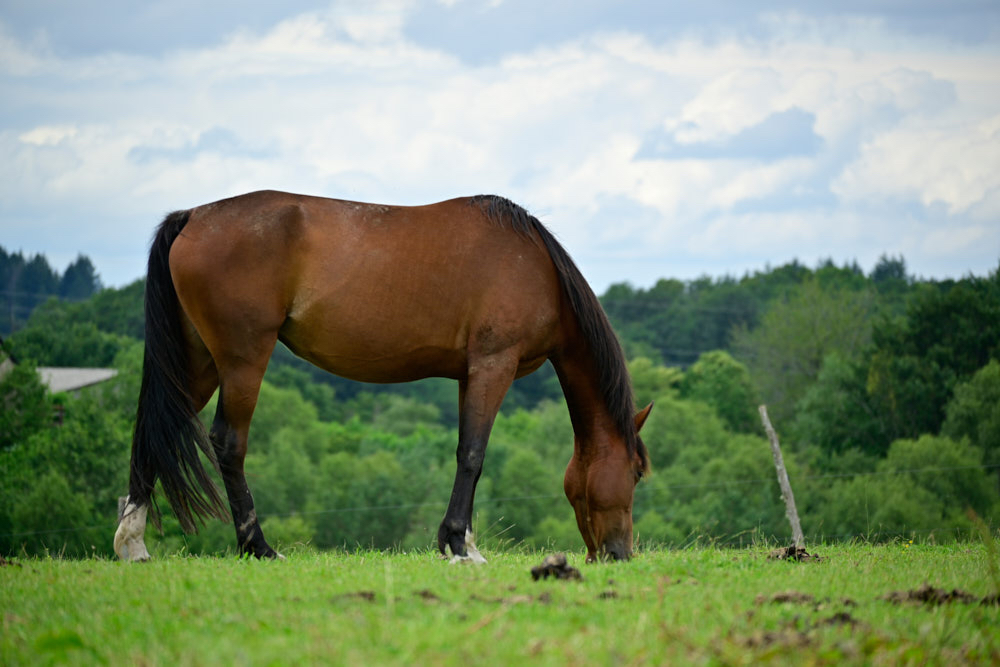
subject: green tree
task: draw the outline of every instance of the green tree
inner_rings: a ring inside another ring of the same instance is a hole
[[[683,372],[678,369],[663,366],[646,357],[639,357],[627,363],[637,404],[643,406],[662,396],[676,396],[684,376]]]
[[[724,423],[711,406],[701,402],[685,400],[663,394],[655,400],[655,406],[642,430],[642,438],[649,451],[654,475],[658,475],[660,470],[679,462],[687,467],[700,467],[699,457],[704,455],[704,450],[711,452],[722,451],[731,434],[727,432]]]
[[[881,296],[891,304],[893,311],[897,310],[897,304],[901,305],[909,291],[912,281],[907,274],[905,260],[902,256],[894,257],[882,254],[870,275],[870,281]]]
[[[517,449],[522,448],[535,452],[550,470],[562,473],[573,452],[574,434],[566,406],[564,401],[544,401],[532,410],[519,410],[512,414],[500,414],[495,422],[488,449],[484,475],[491,476],[503,468],[507,457]]]
[[[752,326],[756,321],[761,302],[751,289],[747,289],[742,282],[728,276],[715,280],[705,277],[686,283],[676,280],[661,280],[648,290],[637,290],[626,283],[611,286],[601,300],[630,358],[645,356],[656,362],[685,367],[694,361],[701,352],[726,347],[732,329],[737,325]]]
[[[97,273],[90,259],[81,254],[69,265],[59,281],[58,296],[64,299],[75,301],[87,299],[97,292],[101,286]]]
[[[957,440],[965,438],[974,446],[979,448],[984,453],[984,465],[993,466],[1000,482],[1000,362],[993,358],[988,364],[979,370],[968,380],[960,383],[955,387],[954,396],[946,410],[946,419],[942,427],[942,434]]]
[[[815,383],[808,388],[796,407],[795,417],[790,425],[791,442],[800,449],[814,445],[828,456],[857,449],[866,453],[881,456],[885,454],[891,441],[891,432],[874,399],[869,395],[866,387],[868,369],[863,360],[847,361],[835,352],[826,356]]]
[[[325,548],[343,546],[373,546],[377,548],[387,548],[400,544],[408,532],[407,518],[413,504],[413,498],[407,495],[407,473],[394,456],[386,452],[380,452],[361,458],[341,452],[325,458],[320,465],[320,474],[323,484],[317,491],[307,511],[313,522],[317,547]]]
[[[697,433],[687,439],[685,448],[672,464],[657,469],[652,477],[637,488],[635,507],[636,527],[647,539],[678,545],[700,536],[750,542],[757,536],[787,536],[788,530],[768,443],[762,438],[745,434],[715,433],[706,429],[700,439]],[[786,465],[794,481],[799,467],[793,457],[786,457]],[[685,402],[670,407],[683,410]]]
[[[43,255],[34,255],[27,259],[19,252],[8,254],[0,248],[0,288],[4,293],[4,318],[4,330],[9,333],[17,330],[28,317],[37,305],[56,293],[58,282],[58,276],[52,269]]]
[[[861,474],[822,485],[814,504],[809,511],[816,516],[824,534],[839,539],[860,535],[889,537],[916,532],[936,535],[942,539],[952,539],[973,529],[965,511],[970,507],[988,522],[993,521],[999,509],[1000,497],[981,464],[981,452],[968,444],[943,437],[924,435],[917,439],[902,439],[894,442],[885,458],[879,462],[873,474]]]
[[[319,418],[325,421],[332,421],[342,416],[340,407],[336,401],[336,392],[333,386],[325,383],[317,382],[304,370],[294,365],[273,363],[269,365],[264,380],[277,388],[294,389],[315,407]]]
[[[763,317],[759,327],[752,330],[744,328],[737,331],[733,338],[734,355],[747,365],[772,418],[778,423],[790,423],[794,415],[795,406],[818,376],[824,359],[828,354],[836,353],[848,361],[860,355],[870,340],[871,330],[870,322],[876,303],[873,294],[869,290],[825,289],[815,280],[808,280],[798,287],[788,299],[773,304]]]
[[[506,458],[494,488],[492,511],[495,517],[501,517],[505,528],[510,526],[507,536],[532,542],[542,518],[548,514],[555,498],[562,490],[562,475],[546,467],[537,452],[523,448],[517,448]],[[568,511],[569,506],[563,503]]]
[[[420,402],[413,398],[391,394],[385,394],[377,401],[378,407],[372,421],[373,427],[377,430],[402,436],[410,435],[424,424],[437,424],[440,417],[440,412],[435,405]]]
[[[105,333],[128,337],[139,340],[144,339],[144,299],[145,279],[139,279],[122,288],[111,288],[101,289],[88,300],[71,307],[74,317],[80,320],[93,322],[99,330]]]
[[[26,553],[30,555],[50,554],[55,555],[82,556],[90,553],[89,545],[98,537],[90,527],[94,520],[92,503],[85,493],[74,490],[66,475],[56,470],[40,470],[30,481],[19,489],[20,493],[8,498],[9,525],[11,529],[7,536],[0,538],[4,543],[1,548],[6,554]],[[0,518],[0,526],[5,522]]]
[[[61,425],[52,422],[51,415],[43,428],[37,428],[12,447],[0,451],[0,552],[10,554],[23,550],[33,554],[49,552],[76,555],[96,553],[110,555],[110,537],[117,508],[117,499],[127,488],[131,422],[122,404],[134,401],[123,398],[121,379],[116,378],[103,385],[83,392],[78,396],[62,396],[64,415]]]
[[[35,434],[51,426],[54,418],[54,406],[33,364],[24,363],[9,366],[6,372],[0,379],[0,452],[10,449],[26,441]]]
[[[680,387],[682,397],[703,402],[713,407],[729,429],[735,432],[759,433],[761,428],[757,407],[758,403],[756,392],[747,369],[743,364],[735,360],[725,351],[718,350],[703,353],[684,375]]]
[[[948,438],[930,435],[923,435],[916,439],[901,439],[893,443],[884,461],[880,462],[880,471],[907,475],[937,498],[942,520],[953,514],[964,516],[966,508],[972,508],[981,516],[989,519],[996,503],[1000,499],[982,466],[982,452],[964,442],[957,442]]]
[[[278,443],[285,427],[290,427],[304,430],[319,420],[316,406],[305,400],[296,388],[279,388],[265,381],[261,386],[248,440],[248,453],[265,454],[269,455]],[[214,418],[214,406],[209,405],[204,412],[209,419]]]
[[[18,359],[29,359],[42,366],[95,367],[110,366],[119,350],[126,343],[123,336],[101,331],[94,322],[81,316],[81,312],[86,310],[61,302],[55,298],[51,298],[36,308],[25,327],[11,336],[9,343]]]
[[[992,359],[1000,359],[1000,269],[987,278],[970,277],[957,282],[950,281],[919,285],[908,304],[905,317],[879,321],[873,331],[874,351],[870,359],[867,390],[886,419],[894,439],[939,432],[956,384],[969,378]]]
[[[295,546],[310,544],[314,542],[315,535],[313,526],[304,517],[297,515],[289,516],[273,516],[262,519],[261,527],[269,542],[280,550]]]

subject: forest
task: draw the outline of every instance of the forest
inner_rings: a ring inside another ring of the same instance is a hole
[[[647,289],[616,283],[599,296],[625,349],[638,405],[656,404],[641,434],[651,454],[653,473],[636,490],[634,516],[637,547],[788,541],[789,531],[769,449],[756,407],[764,403],[778,432],[807,541],[958,541],[974,534],[974,514],[995,528],[1000,517],[1000,266],[988,275],[934,281],[908,275],[904,258],[883,256],[868,273],[856,264],[805,266],[795,261],[744,275],[682,281],[664,278]],[[0,554],[111,555],[118,497],[126,493],[131,435],[143,356],[142,279],[122,288],[104,288],[91,261],[82,255],[61,274],[42,257],[0,250],[0,328],[5,356],[17,363],[0,380]],[[298,359],[279,345],[271,359],[252,426],[246,468],[265,535],[276,545],[308,544],[318,548],[426,548],[432,545],[451,490],[457,434],[457,383],[439,378],[393,386],[365,385],[333,377]],[[511,387],[493,431],[475,504],[479,542],[580,550],[582,546],[571,508],[562,493],[562,476],[572,450],[572,429],[554,372],[549,364]],[[212,553],[234,550],[233,526],[215,521],[186,536],[167,511],[162,534],[146,533],[151,549]],[[35,371],[38,366],[114,367],[115,379],[74,393],[50,394]]]

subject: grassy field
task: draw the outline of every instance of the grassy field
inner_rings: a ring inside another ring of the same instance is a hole
[[[806,562],[771,561],[765,548],[730,550],[708,547],[639,553],[630,563],[583,565],[581,554],[569,554],[569,562],[581,570],[584,580],[532,580],[530,571],[546,554],[521,551],[486,552],[488,565],[452,565],[429,553],[338,553],[292,552],[284,562],[173,556],[138,565],[104,560],[12,559],[0,566],[0,664],[280,665],[293,664],[725,664],[1000,664],[1000,605],[982,603],[999,586],[992,561],[982,544],[898,545],[833,545],[812,548],[823,560]],[[924,602],[899,599],[926,585],[967,594]]]

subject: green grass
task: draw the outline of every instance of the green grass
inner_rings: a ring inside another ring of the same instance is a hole
[[[0,664],[282,665],[293,664],[692,664],[910,664],[999,663],[1000,654],[1000,609],[997,605],[896,603],[879,598],[889,592],[915,589],[926,583],[945,589],[958,588],[980,597],[997,592],[983,544],[900,545],[839,545],[813,548],[824,560],[798,563],[768,560],[766,548],[731,550],[708,547],[639,553],[631,563],[584,565],[581,554],[570,554],[570,564],[581,568],[584,581],[532,580],[529,571],[545,554],[513,550],[487,553],[487,566],[451,565],[430,553],[338,553],[292,552],[285,562],[173,556],[138,565],[104,560],[15,559],[0,568]]]

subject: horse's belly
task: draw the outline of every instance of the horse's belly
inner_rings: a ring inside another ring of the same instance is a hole
[[[345,318],[339,321],[303,322],[290,317],[281,330],[280,338],[296,355],[333,374],[357,381],[379,383],[405,382],[430,377],[458,378],[464,376],[467,364],[465,347],[446,336],[440,329],[430,335],[407,326],[363,318]]]

